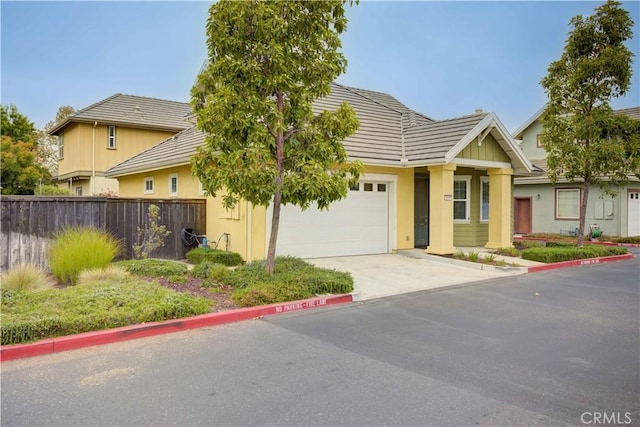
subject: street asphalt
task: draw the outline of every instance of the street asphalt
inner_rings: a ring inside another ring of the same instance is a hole
[[[640,425],[640,260],[578,267],[532,274],[497,278],[459,287],[418,292],[328,308],[289,313],[261,319],[2,363],[1,425],[321,425],[342,426],[414,425],[427,426],[528,425],[598,425],[595,420],[614,420],[621,425]]]

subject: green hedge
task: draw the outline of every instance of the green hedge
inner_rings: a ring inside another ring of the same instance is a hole
[[[130,325],[193,316],[210,312],[211,304],[209,300],[174,291],[158,285],[134,279],[130,279],[122,283],[103,282],[38,292],[18,291],[2,291],[1,338],[1,345],[22,343],[36,340]]]
[[[225,283],[234,287],[233,300],[241,306],[250,306],[304,299],[319,295],[348,293],[353,291],[353,277],[348,273],[316,267],[298,258],[290,257],[277,257],[275,265],[275,272],[271,275],[267,274],[263,262],[255,262],[239,267],[235,270],[228,273],[225,278]]]
[[[549,241],[547,242],[546,243],[546,247],[550,248],[551,247],[576,247],[576,243],[571,242],[555,241]]]
[[[235,252],[229,252],[217,249],[205,248],[196,248],[189,251],[186,255],[187,260],[192,264],[198,264],[204,261],[208,261],[213,263],[222,264],[228,266],[236,266],[242,264],[243,262],[241,255]]]
[[[520,256],[524,259],[546,263],[550,263],[607,256],[618,255],[629,253],[626,248],[617,247],[595,246],[584,246],[582,247],[562,247],[540,248],[532,248],[523,250]]]
[[[640,244],[640,236],[629,236],[625,237],[617,237],[610,239],[613,242],[618,243],[639,244]]]

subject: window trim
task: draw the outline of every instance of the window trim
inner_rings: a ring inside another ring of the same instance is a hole
[[[471,202],[471,175],[454,175],[454,188],[452,196],[452,201],[455,207],[455,201],[465,201],[466,206],[466,211],[465,215],[466,219],[455,219],[455,209],[453,209],[454,220],[454,224],[470,224],[471,222],[470,206]],[[455,199],[455,182],[457,181],[466,183],[466,199]]]
[[[198,181],[198,192],[199,196],[205,196],[205,190],[204,190],[202,182],[199,179]]]
[[[483,184],[486,183],[488,187],[488,191],[490,192],[489,184],[490,180],[488,176],[480,176],[480,196],[479,215],[479,219],[480,223],[488,223],[489,221],[490,210],[489,205],[490,197],[488,193],[489,200],[488,198],[487,202],[487,217],[483,219],[483,203],[484,201]]]
[[[107,149],[111,149],[114,150],[117,148],[116,145],[116,126],[114,125],[108,125],[107,128]]]
[[[64,159],[64,134],[62,133],[58,135],[58,159]]]
[[[173,197],[177,197],[178,195],[179,184],[178,181],[178,175],[179,174],[175,173],[173,174],[169,174],[168,179],[169,177],[168,184],[168,192],[169,196]],[[175,192],[172,191],[172,181],[174,177],[175,179]]]
[[[542,145],[541,138],[541,134],[539,133],[537,134],[536,135],[536,147],[539,148],[545,148]]]
[[[144,194],[154,194],[155,188],[154,178],[155,177],[152,176],[148,177],[144,177],[143,182],[143,190]],[[147,182],[151,182],[151,189],[147,189]]]
[[[554,188],[554,214],[555,220],[564,220],[575,221],[580,219],[580,206],[582,199],[582,189],[578,187],[563,187],[559,188]],[[558,207],[559,207],[558,198],[559,192],[564,192],[568,191],[578,191],[578,196],[577,217],[563,217],[559,216]]]

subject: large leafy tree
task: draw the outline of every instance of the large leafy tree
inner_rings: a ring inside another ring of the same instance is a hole
[[[37,185],[49,182],[50,176],[49,171],[37,162],[37,148],[35,140],[35,128],[25,115],[21,114],[15,106],[0,106],[1,162],[1,194],[33,195]]]
[[[194,174],[202,181],[204,190],[213,195],[222,194],[224,204],[228,209],[242,199],[261,206],[273,205],[272,224],[265,270],[273,273],[281,205],[292,204],[307,208],[313,201],[322,209],[347,195],[349,185],[356,182],[362,170],[361,162],[349,162],[342,141],[357,130],[358,123],[354,110],[345,102],[334,111],[324,111],[315,115],[312,109],[313,100],[330,94],[330,83],[346,69],[346,61],[340,50],[341,44],[339,36],[346,28],[345,0],[313,1],[222,1],[211,6],[207,26],[209,64],[200,74],[192,90],[192,105],[197,115],[198,127],[207,134],[205,146],[197,151],[192,160]]]
[[[55,126],[57,124],[63,121],[69,116],[75,112],[74,108],[70,106],[60,106],[57,112],[55,119],[47,123],[42,130],[37,130],[35,138],[37,143],[37,160],[41,165],[45,167],[53,174],[57,172],[59,155],[58,138],[57,136],[50,135],[49,133]]]
[[[629,174],[637,173],[638,159],[637,135],[633,135],[634,122],[623,116],[614,114],[609,104],[612,99],[625,95],[629,89],[632,75],[632,53],[624,44],[633,37],[632,29],[633,21],[618,1],[609,1],[595,9],[594,15],[584,18],[579,14],[569,22],[572,27],[560,59],[549,64],[547,76],[541,81],[549,100],[543,119],[542,143],[547,152],[548,175],[553,184],[563,177],[582,186],[582,199],[580,205],[580,214],[578,244],[582,245],[584,236],[587,205],[591,186],[598,185],[607,190],[627,180]]]

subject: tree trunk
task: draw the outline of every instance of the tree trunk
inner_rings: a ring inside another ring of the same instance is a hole
[[[276,161],[277,175],[275,179],[275,189],[273,203],[272,224],[266,262],[266,270],[268,274],[273,274],[275,266],[275,258],[281,208],[281,192],[284,173],[284,141],[285,143],[284,132],[280,122],[276,134]],[[284,108],[283,95],[279,90],[276,94],[276,101],[278,110],[282,113]]]
[[[277,188],[274,195],[273,203],[272,222],[269,243],[266,262],[266,269],[267,273],[271,274],[274,272],[275,262],[275,256],[280,217],[281,207],[281,192],[280,188]]]
[[[585,178],[583,186],[583,192],[580,204],[580,210],[579,227],[577,245],[579,247],[583,246],[584,238],[586,217],[588,200],[589,193],[590,187],[590,178]]]

